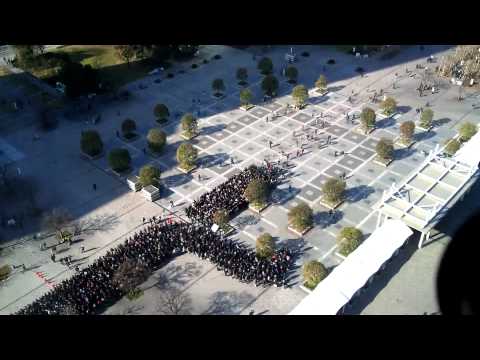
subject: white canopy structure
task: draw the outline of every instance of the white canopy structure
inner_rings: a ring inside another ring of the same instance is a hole
[[[310,295],[303,299],[297,307],[290,312],[290,315],[336,315],[341,308],[354,296],[394,253],[413,233],[411,229],[400,220],[386,220],[381,227],[377,228],[368,238],[321,282],[320,282]]]
[[[466,164],[472,167],[478,167],[480,160],[480,132],[477,132],[473,137],[460,148],[454,156],[453,159],[461,163]]]
[[[437,145],[435,149],[430,151],[424,162],[414,171],[398,184],[392,184],[390,188],[385,191],[382,198],[373,208],[378,211],[378,218],[377,227],[381,224],[383,218],[390,218],[402,220],[407,225],[421,232],[419,247],[420,249],[424,240],[429,238],[431,230],[449,210],[465,193],[478,178],[478,164],[480,160],[480,133],[473,137],[458,151],[456,156],[450,158],[445,156],[443,147]]]

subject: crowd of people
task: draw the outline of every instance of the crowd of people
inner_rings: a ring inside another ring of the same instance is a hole
[[[210,227],[213,223],[212,217],[218,210],[222,209],[226,211],[230,217],[244,209],[248,206],[248,202],[244,195],[245,190],[250,182],[255,179],[260,178],[268,183],[272,187],[279,181],[282,170],[278,167],[270,164],[266,166],[258,166],[252,165],[241,172],[232,177],[209,192],[202,194],[199,199],[194,201],[192,205],[185,209],[186,214],[189,219]]]
[[[223,271],[227,276],[231,276],[248,283],[254,282],[256,286],[263,285],[287,286],[287,275],[292,263],[292,254],[285,248],[277,251],[273,257],[269,259],[258,258],[253,250],[229,239],[225,240],[206,227],[199,224],[179,223],[164,223],[153,217],[145,229],[141,230],[117,247],[109,250],[105,256],[97,259],[89,266],[63,282],[35,301],[17,312],[18,315],[31,315],[94,314],[99,313],[109,305],[119,300],[126,293],[114,279],[116,273],[122,263],[129,260],[140,263],[150,271],[158,269],[173,257],[187,252],[192,253],[217,265],[217,269]]]

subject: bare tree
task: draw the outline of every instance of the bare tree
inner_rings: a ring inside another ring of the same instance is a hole
[[[169,287],[162,292],[159,299],[159,303],[157,309],[160,312],[166,315],[187,315],[191,314],[191,298],[186,294],[182,292],[177,288],[173,287]]]
[[[57,234],[61,236],[62,231],[73,219],[72,215],[70,214],[68,210],[61,208],[56,208],[51,211],[45,214],[43,218],[43,224],[47,230],[56,232]]]
[[[120,264],[119,268],[115,272],[113,277],[113,281],[126,293],[130,292],[137,288],[140,284],[147,280],[150,273],[149,269],[141,263],[128,258],[127,260]]]

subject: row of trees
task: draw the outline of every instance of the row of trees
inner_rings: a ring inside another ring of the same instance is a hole
[[[340,232],[337,237],[338,252],[343,256],[347,256],[359,246],[363,238],[362,232],[358,229],[354,227],[344,227]],[[312,290],[329,274],[326,268],[320,261],[312,260],[305,263],[302,270],[304,281],[304,286]]]

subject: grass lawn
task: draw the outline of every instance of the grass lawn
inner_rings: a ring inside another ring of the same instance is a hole
[[[84,65],[90,65],[94,68],[99,70],[99,75],[102,82],[109,81],[115,89],[125,84],[136,80],[145,76],[156,67],[156,66],[144,60],[136,61],[132,62],[128,65],[117,57],[114,50],[113,45],[68,45],[52,50],[55,52],[63,52],[68,53],[73,61],[78,62]]]
[[[0,77],[2,77],[10,74],[11,72],[4,66],[0,66]]]

